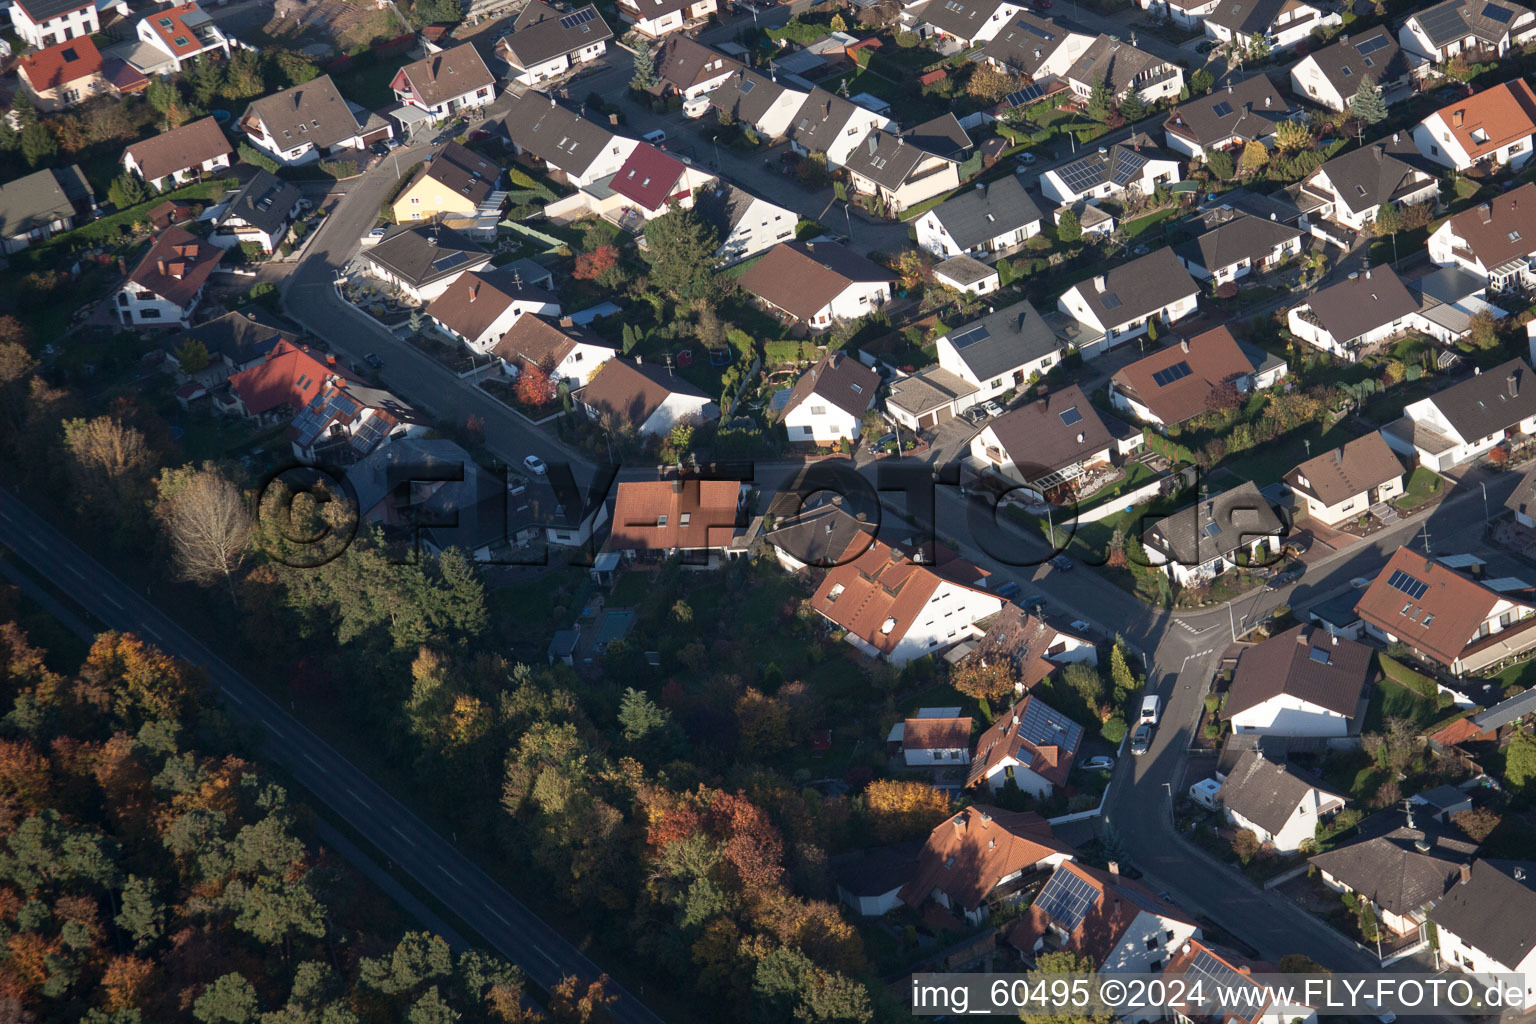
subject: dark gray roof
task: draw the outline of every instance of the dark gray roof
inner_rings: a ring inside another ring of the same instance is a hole
[[[237,218],[271,235],[277,235],[289,222],[294,209],[303,195],[298,187],[259,167],[250,179],[240,190],[217,221],[221,227],[232,218]]]
[[[972,285],[998,274],[996,269],[970,256],[962,254],[943,261],[934,267],[934,274],[956,282],[964,286]]]
[[[797,380],[784,407],[786,414],[814,395],[834,405],[856,419],[860,419],[872,406],[881,381],[879,374],[853,356],[840,351],[834,351],[821,358]]]
[[[1463,804],[1470,803],[1471,798],[1467,792],[1455,786],[1449,785],[1441,785],[1417,794],[1413,797],[1414,801],[1426,804],[1441,812]]]
[[[1485,292],[1487,281],[1459,266],[1454,265],[1440,268],[1421,278],[1409,283],[1410,290],[1441,303],[1452,304],[1459,303]]]
[[[1401,827],[1381,835],[1311,857],[1309,862],[1356,892],[1369,898],[1386,911],[1400,915],[1410,914],[1444,895],[1459,873],[1460,865],[1470,860],[1477,848],[1474,844],[1431,831]],[[1418,850],[1417,843],[1427,843],[1428,852]]]
[[[241,121],[258,118],[266,132],[282,148],[292,148],[308,142],[318,149],[325,149],[358,135],[360,128],[357,118],[328,75],[322,75],[310,81],[252,101]]]
[[[1286,192],[1282,191],[1270,194],[1259,194],[1243,188],[1220,194],[1218,202],[1223,206],[1230,206],[1236,211],[1286,224],[1295,224],[1301,216],[1301,211]]]
[[[527,68],[614,37],[611,29],[594,6],[590,4],[570,11],[561,11],[539,0],[533,0],[514,21],[512,33],[503,39],[497,49],[505,59],[519,69]]]
[[[247,310],[227,313],[188,330],[185,336],[201,343],[211,355],[225,355],[237,365],[252,361],[271,349],[282,336],[285,332],[272,316],[256,306]]]
[[[1316,788],[1331,796],[1338,796],[1324,789],[1321,782],[1309,781],[1283,763],[1266,759],[1256,748],[1244,754],[1227,776],[1220,790],[1220,797],[1226,808],[1253,822],[1272,834],[1280,832],[1312,789]]]
[[[1516,722],[1528,715],[1536,712],[1536,689],[1530,689],[1514,696],[1472,717],[1472,721],[1479,727],[1480,731],[1491,731]]]
[[[934,208],[934,214],[956,244],[963,249],[975,248],[989,240],[1038,222],[1043,218],[1041,212],[1016,175],[1008,175],[995,181],[959,193]]]
[[[1020,73],[1036,76],[1042,66],[1074,29],[1024,9],[1017,13],[983,48],[983,56],[992,61],[1003,64]]]
[[[952,329],[945,337],[977,379],[984,382],[1048,355],[1062,350],[1065,346],[1031,303],[1024,300]]]
[[[786,91],[786,87],[767,76],[749,69],[745,69],[734,74],[719,86],[710,96],[711,104],[717,109],[746,124],[754,124],[766,113],[777,99]]]
[[[1178,154],[1159,146],[1147,134],[1138,132],[1121,142],[1086,154],[1077,160],[1058,167],[1053,172],[1076,196],[1082,196],[1110,182],[1121,188],[1140,178],[1146,164],[1154,160],[1164,160],[1179,163],[1181,159]]]
[[[1252,260],[1268,256],[1276,246],[1301,237],[1301,231],[1278,222],[1262,219],[1244,214],[1234,217],[1176,248],[1181,256],[1213,273],[1244,260]]]
[[[1189,566],[1202,565],[1219,555],[1225,556],[1264,537],[1281,534],[1283,527],[1271,506],[1251,481],[1245,481],[1236,487],[1186,507],[1159,521],[1145,532],[1143,541]]]
[[[518,149],[537,157],[569,174],[579,175],[592,164],[606,146],[613,144],[614,136],[607,129],[556,103],[552,98],[531,90],[512,100],[502,123],[504,133]]]
[[[1114,446],[1115,438],[1102,416],[1079,387],[1074,384],[1048,393],[1046,397],[1016,408],[989,422],[987,426],[1026,479],[1040,479]]]
[[[653,56],[655,76],[659,83],[669,84],[679,92],[742,67],[740,63],[693,39],[682,33],[675,33],[665,37]]]
[[[873,181],[883,187],[894,190],[906,183],[924,160],[934,156],[905,137],[882,129],[869,133],[848,155],[845,165],[849,170]]]
[[[1165,125],[1165,129],[1186,137],[1201,145],[1215,144],[1229,137],[1251,140],[1265,137],[1273,133],[1275,125],[1293,111],[1291,106],[1266,75],[1259,73],[1217,89],[1208,95],[1188,101],[1175,108]]]
[[[1109,270],[1104,275],[1104,290],[1098,291],[1094,278],[1081,282],[1075,287],[1089,308],[1106,328],[1131,321],[1139,320],[1181,298],[1198,295],[1198,287],[1171,248],[1165,247]]]
[[[1349,151],[1326,162],[1307,181],[1325,174],[1339,197],[1349,209],[1357,213],[1373,210],[1384,203],[1397,200],[1424,187],[1423,175],[1430,175],[1433,182],[1433,172],[1427,168],[1410,135],[1404,133],[1394,138],[1386,139]]]
[[[812,90],[792,118],[787,133],[789,139],[810,153],[825,153],[838,138],[850,119],[864,109],[850,101],[818,87]]]
[[[509,510],[512,503],[501,480],[469,459],[463,465],[463,480],[443,482],[422,504],[419,515],[424,522],[453,524],[428,527],[426,531],[439,548],[457,547],[468,552],[509,539],[514,531],[509,530]]]
[[[490,258],[478,244],[454,230],[439,226],[401,227],[372,247],[363,251],[363,258],[389,271],[399,278],[417,287],[484,266]]]
[[[508,515],[513,533],[531,526],[559,529],[578,529],[584,521],[593,515],[604,502],[604,496],[595,490],[585,491],[576,486],[573,481],[570,490],[559,489],[546,478],[535,478],[515,485],[508,493]]]
[[[862,522],[839,506],[828,504],[807,510],[779,525],[763,537],[767,542],[803,564],[814,566],[829,567],[843,561],[856,537],[862,532],[874,538],[875,524]]]
[[[1473,377],[1434,395],[1431,400],[1464,440],[1480,439],[1498,432],[1536,414],[1536,379],[1531,368],[1524,359],[1516,358]]]
[[[1356,277],[1339,282],[1312,295],[1307,301],[1313,315],[1338,344],[1345,345],[1373,330],[1402,318],[1419,309],[1419,304],[1389,265],[1383,264],[1367,270]]]
[[[68,223],[79,211],[78,207],[89,205],[90,189],[77,165],[65,168],[40,170],[0,185],[0,237],[12,237],[21,235],[60,219]]]
[[[1250,37],[1255,32],[1265,33],[1289,0],[1222,0],[1204,20]]]
[[[1368,76],[1379,85],[1384,82],[1394,82],[1410,74],[1408,62],[1389,29],[1380,26],[1361,35],[1350,36],[1312,53],[1310,57],[1318,69],[1346,102],[1350,101],[1358,90],[1363,79]],[[1454,0],[1460,4],[1466,0]]]
[[[61,15],[93,6],[89,0],[32,0],[16,0],[17,4],[24,10],[35,23],[42,24]]]
[[[855,897],[871,897],[883,895],[901,887],[914,878],[918,869],[918,860],[923,844],[920,840],[910,840],[899,845],[873,848],[851,857],[837,867],[835,876],[837,885]]]
[[[1118,96],[1133,87],[1144,88],[1158,80],[1178,73],[1165,59],[1105,35],[1100,35],[1068,70],[1065,77],[1069,80],[1094,85],[1107,84],[1112,94]]]
[[[1434,45],[1438,47],[1457,42],[1470,35],[1483,42],[1497,44],[1509,33],[1515,20],[1529,12],[1529,8],[1504,0],[1444,0],[1444,2],[1414,13],[1410,17],[1419,24]]]
[[[1516,970],[1536,945],[1536,861],[1478,860],[1471,865],[1470,878],[1464,885],[1458,881],[1429,912],[1428,917],[1436,926],[1491,957],[1507,970]]]
[[[930,0],[921,16],[923,20],[948,34],[964,40],[974,39],[978,31],[984,27],[1001,4],[1003,0]]]
[[[948,112],[938,117],[917,125],[901,133],[902,137],[909,143],[934,154],[958,160],[974,143],[953,112]]]
[[[1242,652],[1221,715],[1226,720],[1277,696],[1286,695],[1351,718],[1355,716],[1363,690],[1373,673],[1371,649],[1361,643],[1334,636],[1320,628],[1303,623]]]
[[[1536,519],[1536,465],[1526,471],[1505,503],[1506,508]],[[1536,689],[1524,691],[1536,695]]]

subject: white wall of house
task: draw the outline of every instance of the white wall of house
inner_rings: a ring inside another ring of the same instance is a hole
[[[768,250],[775,245],[793,238],[799,219],[797,213],[756,196],[723,241],[716,253],[723,267],[743,261]]]
[[[588,63],[601,57],[606,51],[607,45],[605,41],[599,41],[572,52],[547,59],[519,71],[513,76],[513,80],[525,86],[533,86],[545,80],[558,77],[574,66]]]
[[[1463,438],[1443,415],[1429,397],[1409,404],[1405,409],[1405,416],[1458,443],[1454,448],[1439,454],[1438,465],[1426,463],[1430,468],[1448,469],[1482,455],[1504,439],[1507,429],[1528,435],[1536,432],[1536,417],[1529,417],[1487,436],[1478,438]],[[1383,436],[1391,446],[1396,438],[1390,433],[1384,432]],[[1402,450],[1397,445],[1394,450]]]
[[[1506,964],[1477,948],[1466,940],[1442,927],[1438,927],[1438,933],[1440,957],[1447,963],[1465,972],[1482,974],[1505,973],[1523,974],[1526,986],[1527,1006],[1536,998],[1536,949],[1529,953],[1517,964]],[[1489,870],[1485,864],[1483,870]]]
[[[1189,2],[1189,0],[1137,0],[1138,6],[1152,14],[1170,19],[1175,25],[1186,30],[1198,30],[1202,28],[1205,18],[1215,10],[1219,0],[1203,0],[1203,2]]]
[[[1151,195],[1159,183],[1169,184],[1179,180],[1179,162],[1170,160],[1149,160],[1144,166],[1139,176],[1123,185],[1112,181],[1105,182],[1087,191],[1075,192],[1066,183],[1057,170],[1051,170],[1043,173],[1040,177],[1041,192],[1061,205],[1070,205],[1086,198],[1106,198],[1133,189],[1143,195]]]
[[[1263,843],[1271,843],[1278,853],[1293,853],[1298,850],[1302,841],[1315,838],[1315,830],[1318,817],[1318,792],[1310,789],[1306,796],[1296,807],[1278,832],[1272,832],[1230,808],[1224,808],[1227,819],[1240,829],[1248,829]]]
[[[1340,14],[1307,4],[1299,4],[1292,8],[1287,6],[1263,32],[1272,50],[1282,50],[1308,39],[1314,29],[1325,26],[1330,27],[1342,25],[1342,18]],[[1224,42],[1232,42],[1234,38],[1233,30],[1206,20],[1203,25],[1208,35]]]
[[[226,154],[222,154],[196,165],[177,170],[167,177],[146,183],[161,191],[179,186],[195,177],[200,173],[207,173],[230,167],[230,157]],[[125,169],[143,178],[143,170],[131,153],[125,152],[122,163]]]
[[[1000,234],[970,249],[960,247],[940,221],[935,210],[928,210],[917,220],[916,231],[918,245],[938,257],[947,258],[959,255],[1003,251],[1019,244],[1040,233],[1042,221],[1037,220]]]
[[[968,765],[970,761],[970,751],[968,747],[941,748],[917,748],[903,747],[904,763],[909,766],[920,767],[955,765]]]
[[[1161,568],[1180,586],[1195,585],[1224,571],[1235,566],[1230,556],[1236,556],[1236,550],[1225,556],[1219,555],[1199,565],[1186,565],[1154,545],[1146,544],[1144,549],[1150,565]],[[1266,537],[1253,537],[1242,550],[1247,552],[1249,559],[1257,557],[1260,548],[1267,544],[1270,551],[1278,550],[1280,539],[1279,534]]]
[[[311,163],[320,160],[320,151],[308,141],[300,141],[297,146],[291,145],[292,140],[279,141],[271,136],[264,124],[257,122],[247,127],[245,134],[251,143],[284,165],[295,166]]]
[[[949,339],[948,334],[936,339],[940,367],[960,377],[978,389],[974,394],[966,396],[958,406],[957,411],[962,411],[1023,384],[1035,373],[1043,375],[1057,362],[1065,351],[1065,344],[1061,345],[1052,352],[1010,368],[997,376],[982,381],[960,356]]]
[[[862,422],[844,410],[813,393],[788,413],[784,419],[789,441],[829,443],[845,438],[852,439],[858,436]]]
[[[179,55],[169,47],[153,26],[153,13],[143,18],[137,25],[137,35],[140,40],[154,47],[171,62],[172,68],[177,72],[181,72],[186,64],[205,54],[221,54],[227,59],[230,54],[230,42],[212,21],[206,23],[204,27],[210,34],[210,39],[199,50],[189,54]]]
[[[555,316],[560,314],[561,308],[558,302],[546,302],[519,299],[512,302],[494,319],[488,327],[475,338],[467,338],[450,328],[434,316],[430,318],[439,329],[463,343],[481,355],[487,354],[523,313]]]
[[[849,173],[854,191],[868,195],[879,195],[885,201],[888,212],[895,213],[959,187],[958,165],[955,161],[934,157],[920,163],[911,175],[897,189],[890,189],[856,172]]]
[[[674,426],[687,421],[696,420],[704,416],[706,408],[713,403],[707,398],[671,393],[641,426],[639,432],[646,435],[663,436],[670,432]]]
[[[1099,970],[1103,974],[1128,973],[1153,973],[1166,963],[1189,939],[1201,935],[1198,926],[1179,920],[1166,917],[1141,909],[1124,932],[1114,949],[1109,952]]]
[[[901,886],[899,885],[884,893],[868,896],[857,896],[842,886],[837,889],[840,900],[864,917],[878,917],[890,912],[903,905],[899,897]]]
[[[901,665],[946,646],[978,635],[976,621],[1002,610],[1004,600],[986,592],[940,580],[929,600],[888,657],[891,664]]]
[[[1361,514],[1370,506],[1369,492],[1364,491],[1330,505],[1325,505],[1316,497],[1306,492],[1293,489],[1295,496],[1301,503],[1309,516],[1331,526]],[[1402,494],[1404,476],[1399,476],[1382,484],[1377,488],[1377,501],[1387,501]]]
[[[639,143],[638,140],[620,136],[613,136],[598,157],[586,168],[575,174],[563,168],[569,181],[576,187],[583,187],[609,175],[615,174],[627,160]]]
[[[128,282],[118,292],[114,305],[120,322],[131,325],[145,325],[149,326],[179,324],[185,326],[201,295],[201,289],[184,309],[133,282]]]
[[[620,19],[633,25],[641,32],[656,37],[681,29],[688,22],[706,18],[718,10],[717,0],[699,0],[682,9],[653,18],[642,14],[645,0],[635,0],[634,4],[620,4],[619,9]]]
[[[1467,170],[1476,162],[1489,162],[1499,165],[1506,165],[1517,170],[1529,160],[1532,154],[1532,136],[1527,134],[1504,145],[1474,161],[1460,143],[1442,117],[1440,112],[1435,112],[1414,127],[1413,137],[1419,152],[1432,162],[1459,170]]]
[[[1327,76],[1320,69],[1315,58],[1309,55],[1293,66],[1290,73],[1292,92],[1308,99],[1328,109],[1341,112],[1347,109],[1351,98],[1343,97]]]
[[[988,426],[971,440],[971,453],[973,457],[989,466],[993,471],[1037,494],[1039,493],[1024,476],[1016,460],[1016,454],[1025,457],[1025,464],[1035,468],[1029,461],[1029,453],[1011,453],[999,441],[992,427]],[[1111,460],[1111,450],[1107,447],[1099,451],[1085,454],[1078,464],[1085,469],[1097,465],[1108,465]]]
[[[1132,320],[1111,324],[1103,324],[1085,301],[1082,292],[1083,287],[1092,287],[1092,282],[1085,282],[1070,289],[1059,298],[1057,307],[1080,322],[1094,327],[1105,334],[1105,348],[1113,347],[1146,333],[1148,319],[1160,317],[1167,323],[1173,323],[1196,312],[1198,304],[1198,292],[1192,292],[1185,296],[1179,296],[1146,316]]]
[[[1249,733],[1262,735],[1316,737],[1344,736],[1348,734],[1349,719],[1336,712],[1288,694],[1279,694],[1232,717],[1232,725],[1234,733]]]
[[[1356,359],[1359,348],[1384,340],[1402,332],[1410,327],[1412,317],[1406,316],[1378,326],[1355,339],[1335,339],[1329,331],[1305,317],[1303,311],[1310,311],[1310,306],[1305,303],[1291,309],[1287,316],[1288,325],[1293,334],[1317,348],[1351,361]]]
[[[960,41],[970,44],[991,40],[1018,13],[1025,8],[1020,4],[1000,3],[986,22],[976,28],[971,38]],[[934,26],[933,33],[940,38],[956,38],[941,30]]]
[[[1256,267],[1267,267],[1297,254],[1302,246],[1299,236],[1278,244],[1257,260],[1247,257],[1222,267],[1207,268],[1199,261],[1180,256],[1181,262],[1192,276],[1199,280],[1214,280],[1219,283],[1236,280],[1250,275]]]
[[[890,282],[876,282],[856,282],[849,285],[827,305],[813,315],[809,326],[818,329],[830,327],[835,320],[850,320],[859,318],[878,309],[892,297]]]
[[[34,22],[19,3],[10,6],[11,21],[17,35],[33,49],[41,49],[73,39],[94,34],[100,31],[99,11],[93,2],[83,7],[48,19],[40,24]]]
[[[837,167],[844,166],[854,147],[858,146],[871,131],[888,127],[892,122],[890,118],[858,106],[854,104],[854,109],[840,131],[836,139],[829,144],[825,155],[829,165]]]
[[[1421,914],[1417,912],[1410,918],[1386,910],[1371,900],[1371,905],[1375,909],[1379,921],[1389,931],[1398,935],[1403,935],[1418,928]],[[1319,869],[1318,878],[1332,890],[1342,893],[1349,892],[1359,896],[1351,887],[1325,871]]]
[[[799,110],[807,97],[808,93],[793,89],[784,89],[764,112],[754,121],[753,128],[767,141],[781,138],[785,135]]]
[[[995,793],[1004,789],[1011,778],[1021,791],[1038,799],[1047,799],[1054,793],[1054,785],[1010,754],[999,760],[984,777],[988,789]]]

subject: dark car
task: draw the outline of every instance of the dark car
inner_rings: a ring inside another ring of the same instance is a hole
[[[1034,595],[1020,602],[1021,607],[1028,611],[1037,613],[1043,610],[1047,603],[1046,598],[1041,595]]]
[[[1303,574],[1303,567],[1298,566],[1270,577],[1265,584],[1266,588],[1273,590],[1280,589],[1299,579]]]
[[[382,369],[384,365],[384,361],[375,353],[369,352],[364,358],[364,362],[375,370]]]
[[[1062,554],[1058,554],[1050,560],[1050,565],[1057,570],[1063,572],[1070,571],[1073,567],[1073,562],[1066,556]]]
[[[389,155],[389,148],[384,142],[380,141],[375,143],[370,146],[370,151],[379,157],[383,157]]]
[[[1021,586],[1016,582],[1010,581],[1001,585],[995,589],[994,593],[999,597],[1009,600],[1016,598],[1021,592]]]

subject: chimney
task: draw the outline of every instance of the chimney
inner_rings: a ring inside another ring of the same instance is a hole
[[[1112,875],[1118,876],[1120,872],[1118,861],[1110,860],[1107,865],[1108,872]]]
[[[683,482],[681,476],[674,476],[672,480],[672,485],[671,489],[673,494],[681,494],[683,489]]]
[[[1385,150],[1385,144],[1378,143],[1373,147],[1375,156],[1376,162],[1380,163],[1383,158]]]
[[[1181,352],[1188,353],[1190,349],[1188,339],[1181,339],[1180,342]]]
[[[476,301],[478,295],[479,283],[472,283],[469,290],[469,302],[472,303]]]
[[[1491,208],[1491,204],[1486,203],[1478,205],[1477,211],[1480,221],[1485,225],[1490,224],[1492,219]]]
[[[327,354],[326,361],[327,366],[334,367],[337,361],[334,354]]]
[[[559,320],[559,326],[567,328],[574,326],[574,321],[572,317],[568,316],[562,316]]]
[[[1465,112],[1464,108],[1455,110],[1452,115],[1453,122],[1453,126],[1460,127],[1463,125]]]
[[[157,269],[159,274],[163,276],[167,275],[167,269],[165,260],[162,258],[157,260]]]
[[[1460,867],[1460,877],[1459,884],[1465,885],[1469,883],[1471,879],[1471,869],[1469,864],[1462,864]]]
[[[1106,278],[1102,275],[1098,275],[1093,278],[1093,284],[1096,292],[1102,294],[1106,288]]]
[[[1340,447],[1336,448],[1334,452],[1336,464],[1342,465],[1342,459],[1343,449],[1341,445]]]
[[[1509,397],[1514,398],[1518,396],[1518,377],[1515,372],[1511,372],[1507,377],[1507,384]]]

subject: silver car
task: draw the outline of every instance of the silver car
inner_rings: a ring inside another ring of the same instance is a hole
[[[1148,752],[1152,733],[1151,725],[1143,724],[1136,729],[1132,738],[1131,753],[1136,756],[1144,755]]]

